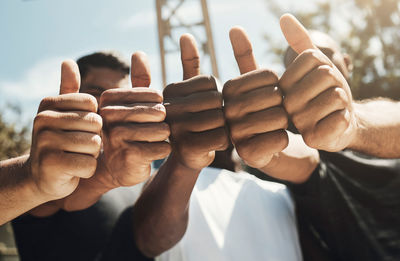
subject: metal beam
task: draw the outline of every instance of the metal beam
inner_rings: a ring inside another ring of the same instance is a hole
[[[219,77],[211,27],[207,4],[206,0],[156,0],[156,7],[158,27],[158,33],[161,62],[163,86],[165,87],[168,81],[167,79],[168,75],[167,69],[168,67],[168,55],[180,53],[179,44],[179,36],[174,36],[174,30],[184,30],[194,36],[198,43],[199,50],[202,55],[202,60],[207,60],[208,57],[213,76]],[[187,21],[194,18],[178,12],[183,9],[188,1],[191,4],[198,4],[201,9],[200,17],[200,21]],[[167,43],[170,43],[171,47],[167,48]]]

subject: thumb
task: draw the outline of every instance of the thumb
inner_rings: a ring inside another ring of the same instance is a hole
[[[254,56],[252,49],[252,45],[244,29],[240,27],[236,26],[230,30],[229,35],[234,54],[236,60],[241,74],[243,74],[257,69],[257,63]]]
[[[80,76],[79,69],[76,63],[72,60],[66,60],[62,62],[61,71],[61,79],[60,90],[60,94],[77,93],[79,92],[80,84]]]
[[[280,19],[280,23],[281,29],[288,43],[294,51],[299,54],[308,49],[318,49],[312,42],[311,38],[308,33],[308,32],[304,27],[293,15],[289,14],[283,14]]]
[[[200,74],[200,67],[199,52],[197,47],[195,38],[190,34],[183,34],[180,39],[181,58],[183,70],[183,80],[189,79]]]
[[[143,52],[139,51],[134,53],[131,58],[131,77],[132,87],[149,87],[151,82],[151,79],[150,68],[147,55]]]

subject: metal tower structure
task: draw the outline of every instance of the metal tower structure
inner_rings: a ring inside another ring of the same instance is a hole
[[[210,63],[211,69],[214,76],[218,77],[218,71],[209,16],[208,13],[208,9],[206,0],[156,0],[159,42],[161,62],[163,85],[165,87],[167,83],[167,70],[169,64],[168,60],[168,56],[180,54],[179,41],[180,34],[187,32],[192,34],[197,41],[202,63],[205,61]]]

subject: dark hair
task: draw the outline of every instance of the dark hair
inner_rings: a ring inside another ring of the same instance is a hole
[[[129,73],[130,68],[128,63],[122,58],[118,54],[110,52],[96,52],[89,55],[84,56],[78,59],[77,62],[80,72],[82,80],[86,76],[88,72],[91,67],[102,68],[108,68],[113,70],[120,71],[126,74],[130,74]]]

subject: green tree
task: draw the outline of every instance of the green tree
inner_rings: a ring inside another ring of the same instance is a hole
[[[16,124],[6,122],[4,118],[4,111],[10,111],[15,114],[17,119],[20,114],[18,107],[12,106],[7,108],[9,110],[1,110],[0,115],[0,160],[2,160],[18,156],[26,153],[30,146],[29,137],[29,132],[30,134],[29,128],[25,126],[21,127],[17,127]]]
[[[394,99],[400,99],[400,44],[400,2],[396,0],[336,0],[332,1],[321,1],[315,3],[316,8],[311,10],[302,10],[293,13],[308,28],[322,31],[330,35],[340,43],[344,51],[352,57],[354,66],[350,82],[354,97],[358,99],[377,97],[390,97]],[[273,53],[278,57],[282,57],[286,45],[273,40],[269,35],[265,38],[270,44],[269,52]],[[278,18],[285,12],[277,0],[267,0],[267,5],[270,12]]]

